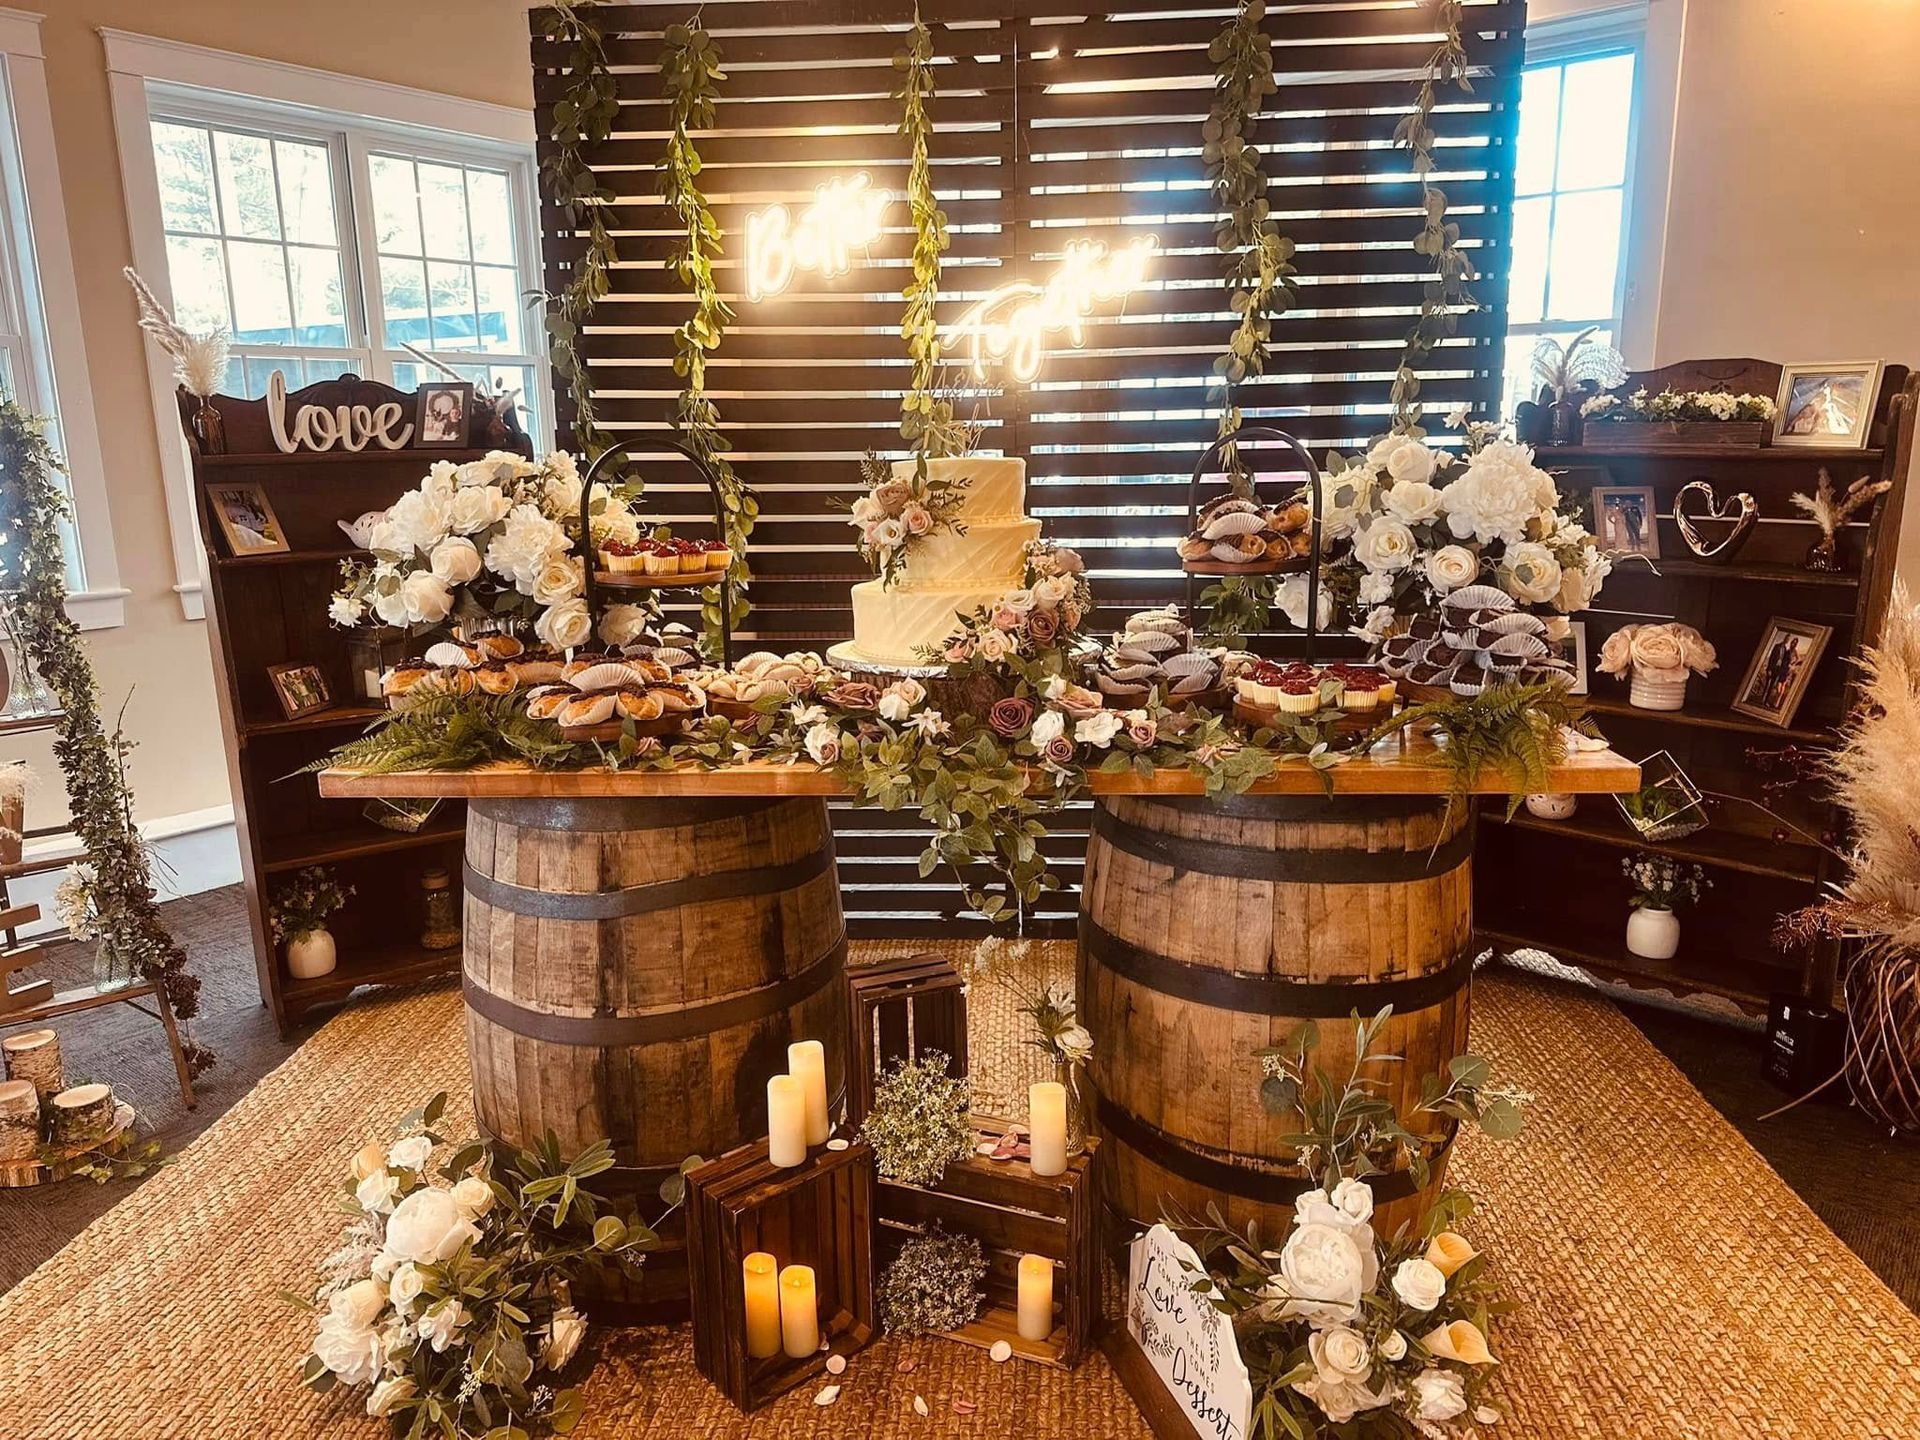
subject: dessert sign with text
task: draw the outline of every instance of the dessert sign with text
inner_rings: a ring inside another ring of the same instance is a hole
[[[1126,1315],[1129,1333],[1198,1435],[1207,1440],[1246,1440],[1252,1407],[1251,1383],[1229,1318],[1191,1290],[1193,1277],[1206,1273],[1196,1252],[1165,1225],[1155,1225],[1131,1244]]]

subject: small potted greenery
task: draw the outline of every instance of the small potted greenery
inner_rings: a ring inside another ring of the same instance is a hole
[[[295,979],[315,979],[331,973],[337,965],[336,945],[326,923],[330,916],[342,908],[354,889],[342,886],[326,867],[314,866],[299,871],[291,881],[273,893],[269,908],[269,923],[274,941],[284,944],[288,973]]]
[[[1681,903],[1695,903],[1711,884],[1700,865],[1687,866],[1664,855],[1644,851],[1622,860],[1623,872],[1634,887],[1626,933],[1626,946],[1632,954],[1652,960],[1670,960],[1678,951],[1681,929],[1676,910]]]

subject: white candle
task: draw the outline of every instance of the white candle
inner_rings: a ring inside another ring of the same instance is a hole
[[[812,1267],[795,1264],[783,1268],[779,1277],[782,1348],[785,1355],[792,1358],[806,1358],[815,1354],[819,1347],[819,1338],[815,1276]]]
[[[1030,1167],[1033,1174],[1044,1177],[1064,1174],[1067,1158],[1066,1092],[1063,1084],[1049,1081],[1032,1084],[1029,1089]]]
[[[825,1056],[823,1043],[813,1039],[790,1044],[788,1048],[789,1072],[801,1085],[805,1104],[805,1139],[809,1146],[825,1145],[830,1132]]]
[[[1017,1332],[1023,1340],[1045,1341],[1051,1333],[1053,1328],[1052,1310],[1054,1265],[1048,1257],[1034,1254],[1024,1254],[1018,1265]]]
[[[790,1075],[775,1075],[767,1084],[769,1140],[769,1160],[775,1167],[790,1168],[803,1164],[807,1156],[805,1125],[805,1102],[801,1082]]]
[[[774,1255],[764,1252],[753,1252],[744,1257],[743,1264],[747,1349],[751,1358],[768,1358],[781,1352],[783,1341],[777,1263]]]

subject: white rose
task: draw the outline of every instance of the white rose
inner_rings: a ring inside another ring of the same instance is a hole
[[[505,518],[509,508],[508,497],[500,490],[488,485],[475,485],[456,490],[449,507],[449,528],[458,535],[471,535],[483,530]]]
[[[850,511],[852,522],[862,525],[867,525],[884,518],[885,513],[882,507],[869,495],[863,495],[854,501]]]
[[[362,600],[355,596],[347,594],[339,594],[332,597],[329,604],[329,618],[332,624],[345,628],[350,628],[358,625],[364,616],[366,608]]]
[[[1347,1326],[1337,1326],[1317,1331],[1309,1337],[1310,1357],[1321,1377],[1338,1383],[1366,1380],[1371,1374],[1373,1359],[1369,1345],[1364,1336]]]
[[[390,1280],[387,1295],[396,1309],[403,1310],[423,1293],[425,1286],[425,1277],[413,1262],[407,1261],[399,1265]]]
[[[890,690],[881,695],[875,707],[877,714],[883,719],[896,723],[903,722],[911,711],[911,704],[902,696]]]
[[[640,523],[638,517],[623,505],[611,503],[592,519],[592,532],[596,540],[602,544],[614,542],[630,545],[636,543],[640,536]]]
[[[395,1176],[383,1170],[362,1179],[355,1188],[356,1200],[367,1213],[384,1213],[393,1209],[398,1195],[400,1180]]]
[[[1065,731],[1065,716],[1057,710],[1048,709],[1042,711],[1035,719],[1030,729],[1029,737],[1035,748],[1043,751],[1053,740],[1059,738]]]
[[[387,626],[406,626],[409,622],[406,602],[397,586],[391,590],[376,594],[373,601],[373,608],[377,617]]]
[[[1416,524],[1432,520],[1439,513],[1441,505],[1441,491],[1423,479],[1418,481],[1404,481],[1397,483],[1385,492],[1383,502],[1388,513],[1409,524]]]
[[[382,519],[376,523],[369,533],[368,548],[374,552],[390,554],[396,554],[402,551],[404,544],[400,528],[389,519]]]
[[[1354,557],[1368,570],[1393,572],[1405,569],[1413,563],[1417,547],[1409,525],[1398,519],[1386,517],[1376,519],[1357,533],[1353,542]]]
[[[431,1156],[434,1142],[427,1136],[423,1134],[409,1137],[395,1143],[388,1151],[387,1161],[389,1168],[417,1172],[423,1171]]]
[[[1033,590],[1025,587],[1020,587],[1008,591],[998,600],[997,608],[1004,608],[1018,615],[1028,614],[1035,608],[1036,598]]]
[[[1295,628],[1306,628],[1308,576],[1292,575],[1283,579],[1278,587],[1276,602],[1281,612]],[[1317,610],[1317,629],[1324,630],[1332,621],[1334,602],[1327,585],[1319,586]]]
[[[1114,737],[1124,726],[1124,721],[1117,711],[1102,709],[1076,723],[1074,734],[1075,742],[1091,744],[1099,748],[1107,748]]]
[[[535,622],[535,635],[549,646],[561,650],[575,649],[585,644],[592,633],[592,618],[583,598],[574,598],[562,601],[544,610]]]
[[[1428,582],[1436,592],[1446,593],[1473,583],[1478,577],[1480,565],[1478,557],[1464,546],[1450,545],[1428,554],[1423,563],[1423,571]]]
[[[449,1299],[440,1303],[420,1319],[418,1326],[420,1337],[429,1343],[435,1353],[443,1353],[458,1339],[459,1331],[473,1317],[458,1300]]]
[[[443,1262],[457,1253],[462,1246],[478,1239],[480,1233],[446,1190],[428,1187],[416,1191],[401,1201],[387,1221],[384,1249],[401,1259],[423,1264]]]
[[[888,517],[874,523],[871,530],[874,546],[883,549],[893,549],[903,544],[907,535],[905,527],[898,518]]]
[[[1060,1050],[1069,1060],[1084,1063],[1091,1055],[1093,1048],[1093,1037],[1084,1027],[1076,1024],[1061,1031],[1056,1042]]]
[[[387,1304],[387,1295],[379,1283],[370,1279],[363,1279],[336,1292],[330,1297],[328,1314],[351,1328],[371,1327]]]
[[[550,514],[577,515],[581,505],[581,480],[577,473],[551,475],[544,482],[541,493],[547,510]]]
[[[488,1182],[478,1176],[467,1176],[455,1184],[450,1191],[452,1199],[468,1219],[473,1220],[487,1213],[495,1203],[495,1194]]]
[[[405,609],[407,624],[437,624],[444,620],[451,611],[453,600],[449,586],[431,571],[421,570],[408,575],[401,583],[399,594]]]
[[[1358,520],[1372,510],[1378,478],[1372,470],[1356,465],[1337,475],[1327,477],[1323,497],[1323,535],[1329,540],[1344,538],[1352,533]]]
[[[1367,1256],[1350,1228],[1324,1224],[1297,1225],[1282,1249],[1278,1275],[1268,1284],[1274,1298],[1284,1300],[1282,1315],[1303,1317],[1312,1323],[1344,1324],[1359,1316],[1362,1296],[1367,1292]]]
[[[1467,1403],[1463,1381],[1457,1374],[1433,1368],[1422,1372],[1411,1381],[1412,1399],[1416,1418],[1431,1423],[1439,1423],[1454,1419],[1466,1411]]]
[[[608,645],[617,648],[632,644],[644,634],[648,623],[648,614],[643,607],[631,604],[617,604],[609,607],[599,622],[598,631],[599,638]]]
[[[376,1255],[370,1265],[370,1277],[383,1285],[389,1284],[392,1276],[403,1261],[383,1251]]]
[[[337,1315],[329,1314],[320,1321],[313,1348],[314,1356],[346,1386],[357,1387],[373,1383],[385,1362],[386,1347],[378,1334],[370,1328],[350,1324]]]
[[[1031,588],[1036,604],[1044,608],[1055,608],[1073,595],[1074,581],[1058,575],[1040,580]]]
[[[1382,1380],[1378,1389],[1370,1389],[1364,1382],[1333,1380],[1317,1373],[1312,1378],[1294,1383],[1292,1388],[1311,1399],[1334,1425],[1344,1424],[1362,1411],[1381,1407],[1390,1403],[1397,1392],[1389,1377]]]
[[[587,1321],[578,1311],[569,1306],[556,1309],[550,1323],[548,1335],[541,1348],[540,1363],[549,1370],[556,1371],[563,1369],[577,1352],[587,1331]]]
[[[1367,1222],[1372,1218],[1374,1207],[1374,1197],[1371,1188],[1363,1181],[1352,1178],[1343,1178],[1336,1185],[1329,1197],[1330,1203],[1355,1222]]]
[[[822,722],[814,725],[807,731],[804,742],[808,754],[818,765],[829,766],[837,763],[842,752],[843,738],[839,728],[830,722]]]
[[[1390,605],[1379,605],[1368,611],[1361,624],[1356,627],[1356,633],[1376,644],[1385,639],[1393,630],[1400,617]]]
[[[1563,577],[1562,567],[1551,551],[1544,545],[1533,542],[1522,542],[1508,546],[1497,572],[1502,587],[1517,600],[1526,603],[1543,603],[1554,598],[1561,589]]]
[[[1377,1348],[1381,1357],[1391,1363],[1403,1359],[1408,1352],[1408,1342],[1404,1333],[1397,1330],[1388,1332],[1380,1341]]]
[[[1423,1258],[1416,1257],[1402,1262],[1395,1271],[1391,1281],[1394,1292],[1409,1307],[1422,1312],[1431,1312],[1445,1295],[1446,1278],[1439,1268]]]
[[[981,659],[989,663],[999,663],[1016,651],[1017,645],[1006,632],[996,629],[988,629],[981,634],[976,643],[976,652]]]
[[[433,548],[430,558],[431,574],[449,586],[464,584],[472,580],[480,573],[482,566],[480,554],[472,541],[461,536],[449,536]]]
[[[370,1417],[383,1418],[391,1414],[401,1404],[417,1395],[417,1387],[414,1381],[406,1376],[394,1376],[383,1380],[373,1387],[366,1404],[366,1412]]]
[[[1605,578],[1611,569],[1611,561],[1590,548],[1584,557],[1586,563],[1580,567],[1563,567],[1561,587],[1553,600],[1555,608],[1564,614],[1576,613],[1588,608],[1600,592]]]
[[[584,588],[583,563],[578,556],[554,555],[546,561],[534,581],[533,598],[541,605],[552,606],[581,594]]]
[[[1424,486],[1430,481],[1437,467],[1437,460],[1433,451],[1423,444],[1409,440],[1394,449],[1386,459],[1384,468],[1395,483],[1395,488],[1405,485]]]

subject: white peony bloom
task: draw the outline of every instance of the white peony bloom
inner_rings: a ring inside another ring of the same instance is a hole
[[[1409,1307],[1422,1312],[1429,1312],[1436,1308],[1445,1294],[1446,1276],[1428,1260],[1416,1257],[1402,1262],[1396,1269],[1391,1282],[1394,1293]]]
[[[607,645],[618,648],[634,643],[645,632],[648,622],[648,612],[641,606],[630,604],[617,604],[609,607],[599,622],[598,630],[599,638]]]
[[[1419,524],[1433,519],[1440,513],[1442,492],[1426,480],[1397,483],[1384,493],[1383,504],[1388,513],[1409,524]]]
[[[510,502],[503,491],[488,485],[476,485],[457,490],[450,503],[449,526],[455,534],[471,536],[506,518]]]
[[[1449,545],[1428,554],[1423,561],[1423,572],[1428,582],[1436,592],[1443,594],[1473,583],[1477,580],[1481,563],[1475,553],[1463,546]]]
[[[329,618],[332,624],[345,628],[350,628],[358,625],[365,615],[366,606],[362,600],[352,595],[340,594],[332,597],[329,604]]]
[[[1043,750],[1054,740],[1061,736],[1065,729],[1065,717],[1060,711],[1046,708],[1036,717],[1031,727],[1029,738],[1037,749]]]
[[[486,565],[493,573],[511,582],[520,593],[531,595],[538,577],[552,556],[567,551],[569,541],[561,527],[549,519],[534,505],[522,504],[514,507],[505,518],[505,528],[490,541],[486,553]]]
[[[355,1188],[356,1199],[366,1213],[384,1213],[392,1210],[398,1197],[399,1179],[384,1169],[361,1180]]]
[[[1362,1296],[1369,1290],[1370,1230],[1364,1247],[1351,1226],[1314,1223],[1297,1225],[1282,1249],[1278,1273],[1268,1284],[1266,1292],[1270,1298],[1283,1301],[1281,1315],[1302,1317],[1314,1324],[1345,1324],[1359,1316]]]
[[[383,1418],[388,1416],[403,1403],[415,1397],[417,1390],[415,1382],[407,1376],[394,1376],[382,1380],[373,1387],[366,1404],[366,1412],[370,1417]]]
[[[387,521],[393,528],[392,537],[397,542],[392,548],[405,552],[417,551],[430,552],[449,532],[452,516],[452,490],[424,488],[404,494],[388,511]]]
[[[843,738],[838,726],[824,721],[813,726],[807,731],[804,741],[806,751],[816,764],[830,766],[837,763],[842,752]]]
[[[1407,523],[1396,518],[1384,517],[1375,520],[1356,533],[1353,544],[1354,556],[1369,571],[1398,572],[1413,564],[1418,547]]]
[[[1332,1205],[1356,1223],[1370,1222],[1374,1209],[1374,1197],[1370,1186],[1360,1179],[1344,1178],[1338,1182],[1328,1198]]]
[[[558,554],[549,557],[535,578],[533,597],[538,604],[552,606],[584,593],[583,561],[577,556]]]
[[[1091,744],[1099,748],[1105,748],[1110,745],[1114,737],[1124,726],[1124,721],[1118,712],[1104,708],[1075,723],[1074,738],[1076,742]]]
[[[550,1371],[558,1371],[564,1368],[578,1351],[587,1331],[587,1322],[580,1312],[567,1305],[556,1310],[550,1323],[548,1335],[541,1347],[540,1363]]]
[[[591,615],[583,598],[571,598],[551,606],[536,619],[534,628],[537,637],[554,649],[571,650],[584,645],[591,635],[593,627]]]
[[[419,570],[407,576],[401,583],[399,593],[405,612],[407,623],[433,625],[445,620],[452,608],[453,598],[449,585],[430,571]]]
[[[1456,1418],[1467,1410],[1464,1384],[1459,1375],[1432,1367],[1416,1376],[1411,1383],[1411,1403],[1416,1418],[1432,1423],[1442,1423]]]
[[[412,1261],[404,1261],[396,1268],[388,1286],[387,1296],[396,1309],[404,1310],[424,1292],[426,1278]]]
[[[388,1150],[387,1164],[392,1169],[413,1171],[417,1173],[423,1170],[431,1157],[433,1142],[428,1136],[422,1134],[408,1137],[397,1142]]]
[[[1542,544],[1528,541],[1507,546],[1502,562],[1496,567],[1496,576],[1502,588],[1521,603],[1543,603],[1552,599],[1559,593],[1563,580],[1562,568],[1552,551]]]
[[[478,576],[482,567],[480,554],[471,540],[455,535],[440,541],[431,552],[429,564],[432,574],[448,586],[465,584]]]
[[[379,1334],[369,1327],[353,1325],[338,1315],[330,1313],[320,1321],[313,1347],[314,1356],[346,1386],[355,1387],[371,1384],[378,1376],[385,1362],[386,1348]]]
[[[459,1332],[473,1317],[457,1299],[447,1299],[428,1311],[419,1321],[418,1330],[422,1339],[427,1341],[436,1354],[445,1352],[459,1337]]]
[[[450,1191],[451,1197],[466,1217],[471,1220],[479,1218],[491,1209],[496,1199],[493,1189],[482,1177],[470,1175],[457,1182]]]
[[[1313,1332],[1309,1338],[1309,1355],[1321,1379],[1339,1383],[1365,1381],[1371,1374],[1373,1358],[1368,1342],[1362,1334],[1348,1326],[1335,1326]]]
[[[1284,578],[1278,587],[1276,603],[1281,612],[1295,628],[1306,628],[1308,576],[1293,575]],[[1317,628],[1324,630],[1333,621],[1333,599],[1326,585],[1319,587]]]
[[[1468,464],[1463,474],[1444,488],[1441,499],[1451,533],[1459,539],[1472,538],[1484,544],[1497,540],[1510,544],[1524,540],[1530,523],[1543,511],[1551,511],[1558,499],[1551,478],[1534,466],[1531,448],[1507,442],[1496,442],[1483,448]]]
[[[443,1262],[456,1254],[462,1246],[478,1239],[480,1233],[446,1190],[428,1187],[415,1191],[400,1202],[387,1221],[384,1249],[401,1259],[423,1264]]]

